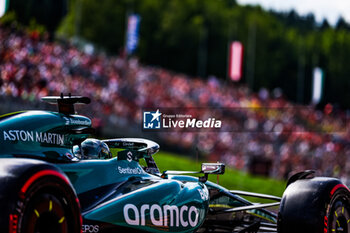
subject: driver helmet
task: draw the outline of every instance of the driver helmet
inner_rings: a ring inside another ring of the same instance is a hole
[[[74,146],[73,149],[74,154],[79,158],[84,159],[107,159],[112,157],[111,153],[107,144],[100,140],[92,138],[90,138],[83,141],[80,146]]]

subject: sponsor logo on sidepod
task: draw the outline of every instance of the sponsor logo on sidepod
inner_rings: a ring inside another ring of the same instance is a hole
[[[199,212],[197,208],[193,206],[187,207],[189,206],[184,205],[180,207],[173,205],[168,205],[160,206],[156,204],[151,205],[147,204],[142,205],[140,209],[136,206],[132,204],[126,204],[123,209],[123,212],[126,223],[130,225],[145,226],[146,222],[145,215],[146,217],[146,213],[149,213],[150,219],[152,224],[156,226],[185,227],[189,226],[194,227],[198,224],[199,218]]]

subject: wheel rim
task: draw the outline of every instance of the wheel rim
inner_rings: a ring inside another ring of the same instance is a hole
[[[25,232],[30,233],[68,233],[68,227],[66,218],[64,208],[61,203],[54,195],[50,194],[41,194],[32,202],[27,210],[28,216],[28,220]]]
[[[342,195],[335,199],[331,208],[330,216],[330,220],[329,227],[330,227],[329,232],[334,233],[350,233],[350,210],[348,202],[349,202],[348,198],[345,198],[347,197]]]

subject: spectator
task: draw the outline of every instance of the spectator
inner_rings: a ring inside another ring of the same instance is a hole
[[[140,65],[135,57],[127,62],[121,58],[82,52],[70,44],[63,45],[42,39],[37,35],[11,31],[0,26],[0,91],[0,96],[9,96],[34,101],[45,95],[58,95],[62,92],[89,96],[94,99],[87,115],[94,113],[94,123],[99,128],[103,127],[104,122],[110,122],[119,128],[132,127],[140,124],[142,115],[139,110],[145,107],[153,108],[162,107],[213,107],[222,109],[229,108],[236,109],[228,114],[219,111],[222,120],[229,123],[221,132],[199,133],[174,131],[170,133],[159,133],[165,143],[175,145],[188,150],[195,144],[208,160],[220,160],[237,169],[248,170],[249,162],[254,158],[269,162],[271,176],[285,178],[295,171],[314,169],[321,175],[337,176],[346,181],[350,181],[350,148],[348,144],[350,133],[345,132],[331,136],[326,132],[341,132],[348,127],[344,123],[345,114],[340,113],[334,116],[327,107],[325,113],[302,106],[296,105],[284,99],[280,89],[276,89],[271,95],[267,89],[261,89],[257,95],[245,87],[226,84],[214,77],[210,77],[207,81],[155,67]],[[206,116],[208,112],[198,111],[199,118]]]

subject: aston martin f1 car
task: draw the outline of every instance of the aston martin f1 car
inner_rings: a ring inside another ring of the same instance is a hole
[[[74,105],[81,103],[88,104],[91,100],[84,97],[60,96],[56,97],[44,97],[44,101],[58,105],[59,112],[39,111],[23,111],[2,115],[0,121],[0,232],[9,233],[19,233],[138,232],[239,232],[243,233],[270,232],[291,233],[350,232],[350,193],[347,187],[336,178],[314,177],[312,170],[300,172],[289,179],[282,198],[270,195],[228,189],[207,180],[209,174],[223,174],[226,166],[220,163],[203,163],[201,171],[170,171],[160,172],[152,156],[159,151],[159,145],[151,140],[133,138],[109,139],[101,141],[114,153],[95,154],[92,158],[85,157],[89,150],[84,150],[82,145],[93,132],[89,118],[75,114]],[[273,202],[258,204],[249,202],[243,196],[249,196],[272,200]],[[278,205],[280,209],[271,211],[267,208]]]

